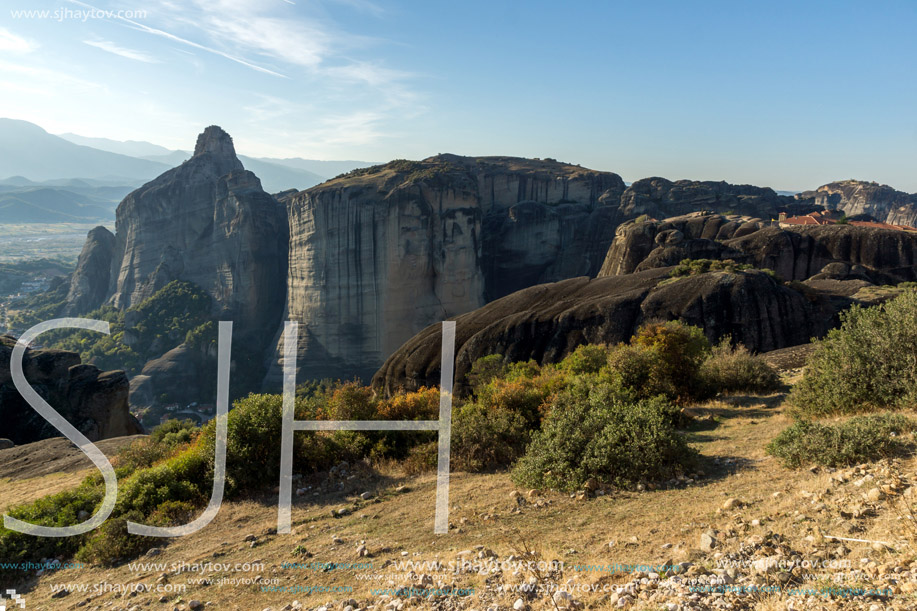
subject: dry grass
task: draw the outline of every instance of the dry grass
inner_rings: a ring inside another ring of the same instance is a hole
[[[15,505],[30,503],[42,497],[60,492],[77,486],[90,471],[86,470],[81,472],[57,473],[26,480],[12,480],[8,478],[0,479],[0,514]]]
[[[239,563],[263,561],[263,578],[276,578],[282,586],[351,586],[354,592],[314,595],[262,592],[260,585],[189,585],[183,600],[211,601],[216,609],[279,609],[296,599],[312,606],[349,598],[367,600],[372,588],[387,587],[387,582],[358,580],[359,570],[338,570],[327,572],[281,569],[281,562],[372,562],[374,570],[362,573],[386,573],[393,569],[379,569],[385,560],[454,560],[457,552],[482,544],[504,557],[531,549],[544,560],[558,559],[568,564],[654,564],[698,559],[697,540],[705,528],[735,528],[746,535],[766,529],[799,541],[819,528],[826,533],[847,536],[844,525],[828,521],[821,523],[814,512],[811,519],[799,523],[797,513],[805,510],[797,494],[798,490],[823,490],[830,485],[829,474],[785,470],[763,452],[766,444],[791,421],[783,413],[782,394],[765,397],[732,396],[693,409],[704,419],[693,427],[688,438],[702,452],[705,475],[699,484],[680,489],[617,493],[585,501],[558,494],[544,495],[551,503],[539,509],[527,503],[520,513],[514,513],[513,487],[507,474],[452,474],[450,522],[456,527],[447,535],[433,535],[435,476],[400,477],[395,465],[387,465],[384,473],[362,474],[350,482],[349,492],[335,497],[302,497],[294,504],[294,534],[287,536],[271,534],[277,520],[276,494],[225,504],[215,521],[197,534],[165,542],[161,555],[140,561],[164,563]],[[30,609],[70,609],[87,597],[76,594],[57,600],[50,599],[50,583],[154,583],[161,570],[132,573],[126,565],[113,569],[89,568],[46,575],[26,587]],[[149,601],[149,608],[168,608],[157,602],[160,594],[144,594],[122,601],[116,593],[95,597],[84,609],[112,602],[115,607]],[[891,510],[856,537],[881,539],[899,527]],[[569,573],[579,582],[619,583],[625,576],[582,573]],[[64,479],[31,480],[33,491],[63,488]],[[848,544],[854,559],[878,554],[861,544]],[[762,598],[759,609],[782,609],[780,598]],[[746,503],[739,509],[723,511],[723,501],[734,496]],[[356,506],[350,516],[331,518],[331,509]],[[359,559],[355,548],[364,539],[372,557]],[[252,578],[253,574],[218,573],[210,578]],[[379,495],[369,502],[358,501],[358,494],[367,489]],[[28,495],[28,482],[20,482],[10,495]],[[170,578],[170,583],[181,583],[201,575],[191,573]],[[305,559],[292,553],[300,544],[313,555]],[[402,482],[411,486],[407,493],[396,494],[393,489]],[[243,539],[250,534],[257,536],[255,547]],[[543,601],[533,607],[553,609],[551,602]],[[756,518],[764,522],[759,529],[748,525]],[[469,581],[483,587],[483,577]],[[344,541],[334,544],[332,534]]]

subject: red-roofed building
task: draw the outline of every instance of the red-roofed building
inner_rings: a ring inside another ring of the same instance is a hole
[[[781,213],[778,222],[779,226],[788,228],[790,227],[804,225],[809,226],[838,224],[843,217],[842,213],[838,211],[826,211],[822,212],[813,212],[807,215],[786,218],[785,213]],[[904,231],[917,231],[914,227],[877,222],[865,221],[848,221],[849,225]]]
[[[786,218],[785,213],[781,213],[779,221],[779,226],[808,225],[827,225],[834,224],[840,219],[835,217],[831,213],[826,211],[826,213],[818,212],[813,212],[807,215]]]
[[[895,225],[879,222],[857,221],[851,221],[850,224],[852,225],[869,227],[907,231],[917,231],[917,228],[900,225]]]

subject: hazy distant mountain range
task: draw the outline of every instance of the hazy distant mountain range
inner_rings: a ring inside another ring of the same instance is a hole
[[[114,219],[114,209],[127,193],[191,157],[189,151],[173,151],[152,143],[140,141],[120,141],[69,134],[53,135],[34,124],[24,121],[0,118],[0,223],[73,222],[94,222]],[[239,156],[245,167],[259,177],[265,190],[274,193],[291,189],[303,190],[345,172],[374,164],[360,161],[322,161],[302,159],[263,159]]]

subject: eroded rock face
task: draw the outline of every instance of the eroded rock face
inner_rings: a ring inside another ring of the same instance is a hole
[[[889,186],[871,182],[852,180],[846,180],[826,184],[813,191],[806,191],[796,196],[798,200],[812,200],[816,206],[832,210],[842,210],[849,217],[865,215],[885,223],[912,226],[917,226],[917,194],[909,194],[896,190]]]
[[[471,158],[443,155],[418,162],[400,161],[352,173],[293,196],[288,203],[291,234],[287,317],[300,321],[300,379],[358,375],[368,379],[387,355],[428,324],[474,309],[514,288],[562,278],[568,275],[594,273],[612,237],[613,225],[595,220],[613,218],[606,202],[617,202],[624,187],[621,177],[554,162],[511,158]],[[279,380],[279,368],[275,363],[273,381]]]
[[[823,334],[831,322],[833,310],[822,300],[811,301],[801,293],[777,282],[765,273],[756,271],[735,273],[714,272],[669,281],[669,269],[656,269],[618,277],[578,278],[528,288],[456,318],[456,379],[461,391],[464,377],[477,358],[498,353],[513,361],[533,359],[542,363],[556,362],[583,343],[616,343],[628,340],[642,323],[650,321],[679,319],[702,328],[712,342],[728,334],[754,351],[766,351],[807,342],[811,337]],[[431,325],[399,348],[374,376],[373,384],[389,394],[403,388],[410,390],[439,383],[441,325]]]
[[[162,389],[168,390],[171,401],[184,405],[194,402],[206,401],[212,402],[216,394],[216,345],[208,346],[209,352],[204,353],[183,343],[157,358],[147,362],[140,373],[130,380],[130,395],[131,405],[135,407],[145,407],[153,405]]]
[[[779,211],[800,210],[811,206],[811,202],[799,202],[789,197],[779,195],[771,189],[747,185],[735,185],[724,182],[680,180],[674,182],[660,177],[653,177],[635,181],[622,195],[620,207],[622,214],[629,218],[645,214],[655,218],[665,218],[703,211],[730,212],[734,214],[767,218],[776,217]]]
[[[772,269],[785,280],[806,280],[824,273],[835,279],[854,277],[880,284],[889,284],[917,280],[917,233],[852,225],[802,226],[785,229],[755,218],[704,214],[694,214],[657,221],[627,222],[619,226],[599,276],[613,276],[674,265],[685,259],[730,259],[756,267]]]
[[[128,383],[126,375],[122,371],[102,372],[94,366],[80,364],[80,356],[63,350],[26,350],[24,361],[24,373],[31,386],[55,409],[91,441],[143,433],[142,425],[128,411]],[[0,339],[0,421],[4,422],[3,435],[18,445],[61,435],[58,431],[44,420],[22,397],[13,384],[10,369],[10,357],[16,340],[3,335]]]
[[[546,160],[497,157],[476,158],[442,155],[419,162],[400,161],[355,172],[289,198],[291,241],[287,311],[290,318],[301,321],[299,374],[302,379],[358,375],[366,379],[393,350],[427,325],[466,312],[529,286],[580,276],[597,275],[620,222],[647,214],[668,216],[700,210],[736,210],[763,217],[808,206],[764,188],[723,183],[645,179],[626,189],[619,176]],[[275,362],[269,388],[278,388],[280,367]]]
[[[194,282],[213,297],[217,315],[238,322],[234,330],[237,335],[264,346],[268,344],[280,320],[286,291],[287,223],[283,206],[263,190],[257,177],[244,169],[235,154],[231,138],[219,127],[211,126],[200,135],[192,158],[128,195],[117,209],[116,248],[110,302],[121,309],[137,304],[175,279]]]
[[[79,257],[76,269],[71,279],[70,289],[67,298],[67,314],[73,316],[97,309],[107,300],[111,277],[111,269],[115,246],[115,236],[105,227],[99,226],[90,231]]]

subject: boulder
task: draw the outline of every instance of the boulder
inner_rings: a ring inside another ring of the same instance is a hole
[[[627,341],[644,322],[676,319],[701,327],[713,343],[728,334],[754,351],[766,351],[808,342],[811,337],[823,334],[833,318],[828,304],[782,284],[763,272],[712,272],[679,278],[669,278],[670,269],[657,269],[626,275],[590,279],[583,277],[532,287],[498,300],[472,312],[456,317],[456,392],[465,392],[464,378],[477,358],[498,353],[515,362],[533,359],[541,363],[557,362],[584,342],[610,344]],[[439,384],[441,325],[435,323],[407,342],[392,355],[374,376],[373,385],[387,393]]]
[[[94,366],[80,364],[79,355],[59,350],[36,350],[28,349],[25,354],[23,371],[27,380],[39,395],[91,441],[144,433],[143,428],[129,412],[127,376],[121,371],[102,372]],[[58,431],[43,419],[23,398],[13,384],[10,369],[11,354],[16,341],[12,338],[3,335],[0,339],[0,421],[5,422],[4,433],[12,443],[19,445],[61,435]]]
[[[598,276],[613,276],[675,265],[683,259],[730,259],[756,267],[772,269],[785,280],[804,280],[815,277],[842,280],[860,279],[877,284],[888,284],[917,280],[917,232],[844,224],[783,228],[757,219],[700,213],[659,220],[628,221],[620,225]],[[670,242],[674,231],[682,237],[674,245]]]

